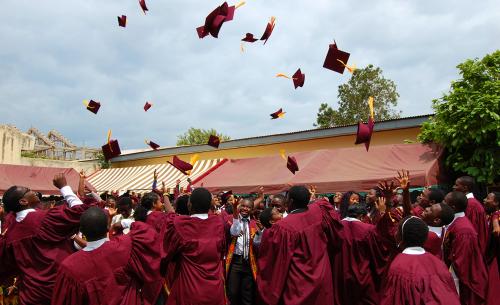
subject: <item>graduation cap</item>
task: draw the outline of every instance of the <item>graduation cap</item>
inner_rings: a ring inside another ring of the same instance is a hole
[[[149,10],[148,9],[146,5],[145,0],[139,0],[139,3],[145,15],[147,13],[145,12]]]
[[[149,140],[145,140],[145,143],[150,146],[153,150],[156,150],[161,146],[159,145],[158,144],[154,142]]]
[[[292,77],[287,76],[286,74],[280,73],[277,74],[276,77],[283,77],[288,79],[292,79],[295,89],[298,87],[303,87],[305,80],[305,74],[303,74],[299,68],[294,74]]]
[[[123,15],[120,17],[121,16],[116,17],[118,18],[118,23],[120,27],[126,27],[127,16]]]
[[[272,17],[271,17],[261,38],[260,39],[260,40],[264,40],[264,44],[265,44],[271,35],[273,31],[275,26],[275,22],[276,18],[274,16]]]
[[[297,162],[295,158],[296,157],[290,156],[286,157],[286,153],[284,149],[281,149],[280,152],[281,157],[285,160],[287,161],[287,167],[294,175],[296,171],[299,171],[298,163]]]
[[[174,156],[172,162],[168,161],[167,162],[173,166],[185,175],[187,175],[190,173],[187,173],[193,169],[193,165],[180,159],[176,156]]]
[[[358,125],[355,144],[359,144],[364,143],[367,151],[369,150],[369,147],[375,123],[374,122],[373,98],[373,97],[370,97],[368,102],[370,109],[370,114],[367,125],[362,122],[359,122]]]
[[[122,153],[121,152],[118,141],[116,140],[112,140],[111,137],[111,130],[108,131],[107,143],[101,147],[106,161],[118,156]]]
[[[96,115],[99,110],[101,105],[100,103],[93,100],[89,100],[91,101],[85,101],[83,102],[87,109],[88,110]]]
[[[337,46],[335,40],[334,43],[329,45],[329,49],[326,57],[324,63],[323,67],[332,70],[341,74],[343,74],[344,71],[347,66],[347,64],[350,54],[346,52],[339,50]]]
[[[246,33],[246,36],[242,39],[241,40],[241,41],[248,42],[252,43],[258,40],[259,39],[254,38],[254,35],[251,33]]]
[[[219,196],[221,197],[221,201],[226,202],[227,202],[228,198],[232,195],[233,195],[233,194],[232,190],[224,192]]]
[[[206,17],[204,25],[197,28],[197,32],[200,39],[205,37],[209,34],[218,39],[218,34],[224,22],[233,20],[234,16],[235,9],[245,4],[245,2],[241,2],[235,6],[229,6],[226,1],[223,4],[215,9]]]
[[[271,119],[275,119],[282,118],[286,112],[283,112],[281,107],[279,110],[271,114],[270,113]]]
[[[220,144],[220,138],[218,136],[214,135],[210,135],[209,139],[207,144],[210,146],[215,147],[213,148],[218,148]]]
[[[152,106],[152,103],[148,102],[146,102],[144,106],[144,111],[148,111]]]

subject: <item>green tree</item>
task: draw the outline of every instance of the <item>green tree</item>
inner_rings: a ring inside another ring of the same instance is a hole
[[[381,69],[370,64],[366,68],[355,70],[350,80],[345,84],[340,85],[338,89],[339,107],[336,111],[326,103],[321,104],[317,115],[317,119],[314,126],[322,128],[343,125],[355,124],[359,121],[366,121],[369,114],[369,109],[367,101],[370,96],[374,96],[374,109],[375,121],[397,118],[400,116],[400,112],[393,109],[397,104],[398,95],[395,83],[391,80],[384,78]]]
[[[191,127],[188,131],[183,134],[177,136],[178,140],[177,141],[177,146],[190,145],[194,145],[207,144],[209,139],[210,135],[216,135],[220,138],[221,142],[224,141],[230,140],[229,136],[218,133],[215,129],[206,129],[208,130],[196,128]]]
[[[452,82],[450,92],[437,99],[433,100],[434,116],[431,120],[423,124],[419,139],[423,142],[434,142],[443,146],[446,150],[446,165],[458,173],[465,173],[475,178],[478,182],[491,183],[499,176],[500,170],[500,50],[490,54],[481,59],[468,60],[456,66],[460,71],[461,79]]]
[[[97,156],[99,166],[101,169],[105,169],[110,168],[110,162],[105,160],[104,153],[103,155],[102,151],[98,153]]]

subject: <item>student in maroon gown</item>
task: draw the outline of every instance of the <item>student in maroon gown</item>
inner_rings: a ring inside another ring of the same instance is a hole
[[[310,194],[307,188],[303,186],[292,186],[289,191],[286,199],[289,212],[288,216],[264,231],[259,251],[257,286],[263,303],[271,305],[280,304],[306,304],[311,305],[332,304],[334,296],[332,277],[332,268],[331,261],[341,245],[341,232],[342,226],[338,219],[338,215],[333,214],[333,208],[328,201],[321,199],[309,205]]]
[[[500,254],[500,229],[499,225],[500,209],[500,192],[490,192],[484,200],[485,208],[488,215],[489,235],[489,240],[486,258],[487,258],[488,276],[488,286],[487,305],[497,304],[500,300],[500,268],[499,264]]]
[[[0,237],[0,278],[7,278],[11,275],[18,275],[20,284],[19,289],[20,304],[49,305],[55,281],[57,271],[62,260],[73,252],[71,236],[78,232],[80,215],[90,206],[82,203],[67,184],[64,174],[55,175],[53,183],[61,192],[68,205],[64,205],[47,210],[37,210],[33,208],[40,202],[35,192],[26,187],[20,186],[13,186],[5,192],[3,198],[5,206],[7,212],[15,213],[15,218],[10,224],[4,236]]]
[[[425,210],[427,208],[437,203],[439,203],[443,202],[444,198],[444,193],[442,190],[438,189],[433,189],[425,188],[422,193],[418,204],[413,206],[412,211],[412,215],[414,216],[421,217],[421,215]]]
[[[170,213],[166,219],[166,233],[164,241],[164,253],[166,262],[176,258],[177,273],[173,282],[167,304],[186,305],[198,305],[225,304],[223,257],[226,249],[226,226],[222,217],[214,215],[208,215],[211,205],[211,195],[209,191],[203,188],[196,188],[191,194],[188,204],[191,215],[187,216]]]
[[[107,216],[99,207],[94,207],[87,210],[81,217],[80,230],[87,239],[87,246],[80,251],[70,256],[63,261],[58,272],[53,296],[52,305],[98,305],[102,304],[145,305],[155,304],[162,287],[160,271],[160,249],[161,245],[157,240],[156,232],[148,225],[142,222],[125,219],[120,222],[130,222],[125,227],[130,227],[129,234],[120,236],[110,241],[107,237],[108,227]]]
[[[456,305],[460,304],[453,280],[444,263],[433,255],[426,252],[423,248],[428,232],[428,227],[422,220],[415,216],[411,216],[403,219],[400,223],[398,233],[398,237],[403,252],[397,256],[391,264],[387,277],[384,281],[383,286],[383,295],[381,304],[386,305],[414,305],[429,304]]]
[[[449,267],[452,274],[459,293],[462,305],[472,305],[485,304],[488,279],[483,254],[479,246],[478,236],[473,226],[465,214],[468,202],[466,196],[461,192],[455,191],[448,193],[445,197],[445,202],[454,209],[455,213],[454,221],[447,226],[443,244],[443,254],[446,265]]]
[[[483,255],[486,253],[486,249],[488,241],[488,230],[487,219],[485,210],[483,206],[474,196],[472,192],[474,188],[474,179],[469,176],[463,176],[455,180],[454,190],[464,193],[466,195],[468,203],[467,204],[467,208],[465,211],[465,216],[469,219],[476,231],[478,235],[479,244],[481,251]]]
[[[432,254],[441,259],[443,259],[442,252],[442,247],[444,227],[448,225],[453,221],[454,217],[454,210],[448,205],[444,203],[436,203],[424,209],[426,210],[419,216],[428,226],[429,231],[427,240],[423,246],[426,251]]]

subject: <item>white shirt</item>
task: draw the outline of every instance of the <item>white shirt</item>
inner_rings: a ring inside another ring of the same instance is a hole
[[[237,237],[236,245],[235,247],[234,254],[239,255],[243,255],[243,237],[241,233],[242,233],[243,229],[243,221],[240,220],[241,216],[237,219],[233,219],[233,223],[230,229],[230,232],[233,237]],[[250,231],[249,224],[250,220],[248,217],[248,222],[245,223],[246,228],[247,226],[246,233],[247,239],[250,240]]]
[[[200,214],[192,214],[191,217],[194,217],[204,220],[208,219],[208,213],[202,213]]]
[[[473,193],[468,193],[467,195],[466,193],[466,198],[469,199],[475,198],[474,197]]]
[[[283,218],[287,217],[288,215],[287,211],[285,211],[282,215]]]
[[[421,255],[426,253],[426,251],[421,247],[407,247],[406,249],[402,251],[402,253],[410,255]]]
[[[87,245],[84,249],[83,247],[83,251],[87,251],[86,252],[95,250],[102,246],[105,242],[109,241],[110,240],[106,237],[95,241],[87,242]]]
[[[443,231],[443,227],[438,227],[428,226],[429,230],[430,231],[434,233],[439,237],[441,238],[441,235]]]
[[[342,221],[357,222],[355,221],[360,222],[361,222],[360,220],[356,218],[346,217],[342,219]]]
[[[35,209],[29,208],[31,209],[27,209],[17,212],[16,215],[16,221],[18,222],[22,222],[29,213],[34,212],[35,212]]]
[[[252,245],[259,247],[261,243],[262,239],[263,231],[264,233],[265,228],[263,228],[261,232],[259,229],[256,233],[252,242]]]

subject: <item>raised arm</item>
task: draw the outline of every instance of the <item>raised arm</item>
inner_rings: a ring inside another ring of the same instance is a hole
[[[412,215],[411,214],[412,208],[410,196],[410,190],[409,192],[410,185],[409,172],[410,171],[402,169],[400,173],[398,170],[398,177],[394,178],[399,182],[400,186],[400,187],[403,191],[403,211],[404,217]]]
[[[77,192],[81,199],[82,198],[85,196],[85,175],[84,170],[81,170],[79,174],[79,181],[78,192]]]

